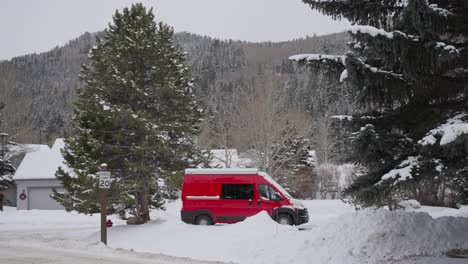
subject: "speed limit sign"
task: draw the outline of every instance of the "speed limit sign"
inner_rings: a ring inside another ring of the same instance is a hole
[[[110,187],[110,175],[111,177],[110,171],[100,171],[99,174],[99,189],[109,189]]]

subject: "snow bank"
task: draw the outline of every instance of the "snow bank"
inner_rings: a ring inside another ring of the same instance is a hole
[[[406,209],[417,209],[421,208],[421,204],[417,201],[412,199],[413,200],[407,200],[401,201],[398,205]]]
[[[468,231],[468,218],[442,217],[434,220],[428,213],[390,212],[382,209],[378,210],[367,209],[359,212],[345,215],[317,229],[302,252],[298,252],[301,259],[315,258],[317,263],[379,263],[389,260],[400,260],[417,256],[433,256],[444,252],[450,249],[468,246],[468,239],[465,235]]]
[[[230,261],[238,263],[328,263],[332,264],[375,263],[388,260],[400,260],[408,257],[429,256],[437,255],[450,249],[468,245],[468,239],[465,235],[468,231],[468,218],[442,217],[434,220],[429,214],[421,212],[424,208],[417,212],[391,212],[384,210],[366,210],[355,212],[350,206],[335,200],[303,201],[311,216],[311,222],[305,226],[307,230],[301,231],[293,227],[277,225],[264,211],[240,223],[231,225],[203,226],[188,225],[180,222],[178,211],[174,212],[174,206],[180,206],[179,202],[170,204],[167,213],[166,220],[159,220],[145,226],[116,229],[112,229],[110,235],[110,246],[140,251],[209,260]]]
[[[435,218],[448,217],[446,216],[457,217],[463,217],[468,218],[468,206],[464,206],[459,209],[450,208],[444,207],[426,206],[422,206],[419,208],[405,208],[405,211],[410,212],[423,212],[428,213],[431,217]]]
[[[100,221],[100,214],[89,215],[79,214],[76,212],[68,212],[61,210],[18,210],[14,207],[5,207],[4,212],[0,212],[0,232],[8,230],[41,230],[65,228],[69,227],[74,228],[87,227],[85,228],[99,227]],[[125,224],[125,221],[121,220],[116,216],[111,216],[112,221],[116,224]]]

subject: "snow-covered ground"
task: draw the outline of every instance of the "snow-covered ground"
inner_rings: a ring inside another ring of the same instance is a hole
[[[167,211],[156,211],[152,213],[153,222],[139,226],[128,226],[122,221],[110,216],[116,225],[108,230],[108,248],[99,243],[99,215],[88,216],[60,211],[17,211],[13,208],[7,208],[0,216],[0,263],[27,263],[28,255],[20,261],[13,260],[15,255],[31,252],[31,257],[60,256],[55,263],[75,263],[66,260],[82,257],[82,262],[96,256],[104,263],[148,263],[149,259],[161,263],[205,263],[209,261],[217,261],[241,263],[325,263],[335,264],[351,263],[430,263],[434,264],[459,263],[468,263],[467,259],[449,259],[442,254],[452,248],[468,248],[468,206],[459,210],[446,208],[426,207],[411,210],[417,212],[389,212],[385,210],[364,210],[356,213],[353,208],[338,201],[322,200],[304,201],[312,220],[301,230],[295,227],[281,226],[272,221],[266,213],[261,213],[240,223],[231,225],[201,226],[188,225],[180,221],[180,200],[167,205]],[[192,259],[204,260],[199,262]],[[174,256],[182,258],[167,257]]]

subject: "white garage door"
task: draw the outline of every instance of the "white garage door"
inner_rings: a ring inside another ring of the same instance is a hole
[[[28,196],[28,209],[33,209],[54,210],[58,210],[63,209],[65,208],[49,196],[53,195],[52,194],[52,189],[50,188],[39,187],[35,188],[33,187],[29,187],[31,188],[28,188],[29,195]],[[64,191],[59,188],[56,190],[60,191]]]

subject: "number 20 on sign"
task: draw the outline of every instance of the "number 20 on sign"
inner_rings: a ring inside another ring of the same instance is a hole
[[[103,171],[99,172],[99,189],[109,189],[110,187],[110,171]]]

